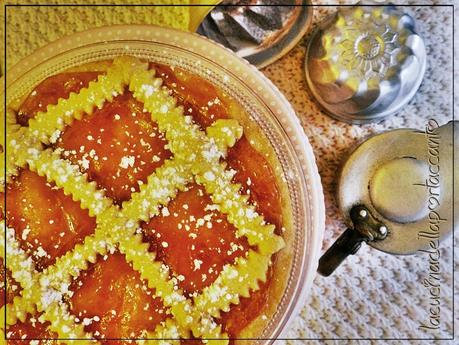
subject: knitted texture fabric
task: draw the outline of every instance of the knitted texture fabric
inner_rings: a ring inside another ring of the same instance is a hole
[[[22,4],[35,5],[40,4],[44,6],[23,6],[7,7],[7,44],[6,51],[8,68],[37,49],[52,41],[70,34],[96,27],[117,24],[153,24],[181,29],[188,29],[189,17],[189,6],[166,6],[172,4],[188,4],[189,0],[162,0],[158,1],[150,0],[143,1],[133,0],[115,0],[111,1],[103,0],[74,0],[70,1],[54,0],[46,1],[23,0],[19,1],[6,1],[10,4]],[[1,47],[4,52],[4,34],[2,25],[2,34]],[[68,4],[68,6],[51,6],[57,4]],[[108,6],[90,6],[88,5],[103,4]],[[161,4],[164,6],[148,6],[153,4]],[[2,24],[4,14],[2,10],[1,15]],[[86,6],[71,6],[71,4]]]
[[[301,312],[292,322],[285,336],[289,338],[303,338],[303,340],[277,340],[275,344],[308,344],[317,343],[336,344],[335,339],[367,339],[364,343],[374,343],[378,338],[393,339],[422,338],[449,338],[453,336],[453,270],[458,268],[457,263],[458,249],[452,254],[452,234],[441,243],[441,295],[440,330],[424,331],[419,325],[428,322],[430,304],[429,291],[423,284],[429,273],[429,259],[426,253],[404,256],[387,255],[364,244],[356,255],[350,256],[332,276],[327,278],[316,276],[312,289]],[[330,118],[320,109],[308,93],[304,72],[305,49],[309,34],[288,54],[263,70],[292,104],[313,148],[324,188],[326,211],[326,226],[323,245],[323,249],[327,249],[345,228],[336,203],[337,173],[345,158],[352,148],[365,137],[391,129],[409,127],[423,130],[429,118],[435,118],[441,125],[451,120],[453,115],[453,74],[458,81],[457,71],[453,71],[453,7],[402,7],[417,20],[417,30],[424,37],[428,59],[427,69],[422,85],[412,101],[397,114],[377,124],[361,125],[349,125]],[[152,23],[181,28],[188,26],[188,12],[182,7],[60,7],[20,8],[8,8],[8,67],[48,42],[74,32],[97,26],[130,23],[137,24]],[[324,7],[316,6],[314,10],[314,26],[327,15],[337,10],[335,6]],[[419,340],[399,340],[397,344],[412,344],[433,343]],[[336,4],[337,1],[319,1],[317,5]],[[121,0],[117,3],[139,3],[134,0]],[[345,340],[345,344],[362,343],[355,340]],[[440,342],[453,344],[458,342],[452,340]],[[416,4],[430,4],[430,2],[416,1]],[[350,1],[339,1],[342,5]],[[459,166],[456,156],[455,167]],[[93,4],[101,1],[92,0]],[[459,242],[457,234],[455,243]]]

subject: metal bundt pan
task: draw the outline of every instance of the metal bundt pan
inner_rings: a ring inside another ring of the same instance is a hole
[[[310,91],[320,104],[333,118],[352,123],[364,123],[378,121],[399,111],[413,97],[421,83],[426,67],[426,52],[423,39],[416,33],[414,19],[408,15],[401,12],[393,6],[376,7],[357,6],[343,9],[324,21],[315,32],[309,43],[306,55],[305,72]]]

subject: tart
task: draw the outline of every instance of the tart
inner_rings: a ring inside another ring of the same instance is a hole
[[[121,344],[143,339],[160,344],[200,344],[212,339],[212,344],[242,343],[237,339],[259,337],[274,313],[285,288],[290,267],[291,209],[282,170],[268,141],[244,109],[228,95],[204,78],[177,68],[122,55],[110,61],[86,64],[47,78],[21,99],[8,104],[6,118],[6,180],[2,200],[2,230],[8,248],[0,248],[4,300],[1,304],[2,329],[11,344],[66,343],[65,339],[79,339],[84,343]]]

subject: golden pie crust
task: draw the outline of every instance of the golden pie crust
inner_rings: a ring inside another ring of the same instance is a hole
[[[212,344],[253,344],[254,340],[238,340],[233,338],[256,338],[261,336],[276,312],[285,290],[292,262],[293,229],[290,199],[281,166],[269,141],[243,108],[220,89],[203,78],[180,69],[124,56],[113,60],[87,64],[66,71],[60,77],[66,79],[58,85],[46,80],[30,94],[8,105],[7,115],[6,200],[6,221],[2,225],[8,251],[6,263],[6,299],[3,303],[0,329],[8,336],[19,337],[86,338],[109,344],[130,342],[103,338],[154,338],[158,344],[199,343],[195,341],[165,339],[213,339]],[[106,296],[106,303],[124,300],[133,302],[118,308],[129,318],[125,325],[122,317],[89,314],[90,302],[100,309],[104,308],[102,295]],[[51,219],[45,228],[42,224],[47,212],[54,216],[53,205],[44,211],[36,211],[36,204],[28,210],[17,200],[45,200],[63,209],[68,218]],[[70,236],[64,231],[44,242],[34,227],[50,229],[70,224],[74,232]],[[49,102],[47,92],[63,86],[58,102]],[[116,136],[124,136],[122,155],[113,141]],[[133,325],[145,327],[140,333],[122,333]],[[15,330],[34,323],[35,334]],[[153,306],[145,312],[134,308],[145,305]],[[110,121],[121,121],[122,127],[111,127]],[[85,136],[84,146],[78,141],[83,132]],[[203,257],[193,256],[197,247]],[[183,228],[190,234],[180,238]],[[207,273],[199,275],[202,266]]]

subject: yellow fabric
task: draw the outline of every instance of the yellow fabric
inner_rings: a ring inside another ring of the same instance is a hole
[[[190,0],[54,0],[7,0],[6,4],[68,4],[68,3],[85,5],[96,4],[117,4],[132,5],[136,4],[149,5],[154,4],[158,6],[62,6],[7,7],[7,66],[11,67],[21,59],[50,42],[70,34],[92,28],[115,24],[153,24],[171,27],[188,31],[190,20]],[[4,53],[4,30],[2,24],[1,29],[2,37],[0,46]],[[3,7],[0,16],[3,24]],[[2,72],[5,63],[2,58]],[[193,4],[198,0],[191,0]],[[172,4],[176,6],[163,6]]]

